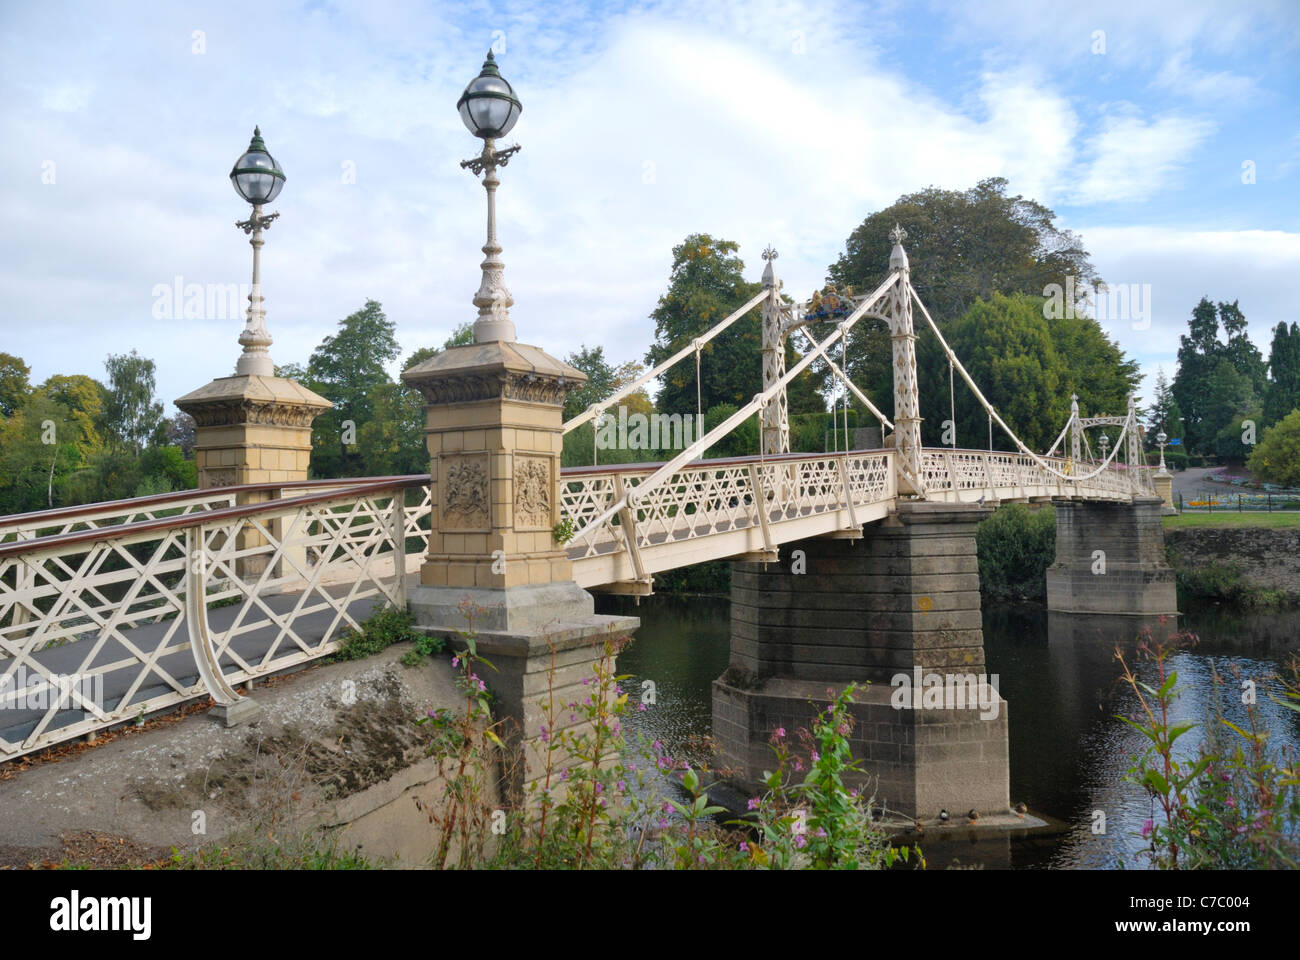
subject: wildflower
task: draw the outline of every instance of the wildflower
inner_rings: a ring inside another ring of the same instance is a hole
[[[569,768],[564,768],[561,773],[560,778],[563,781],[567,781],[569,777]]]
[[[672,808],[671,804],[666,801],[662,805],[662,810],[665,814],[671,812]]]
[[[619,780],[616,785],[616,789],[620,792],[626,791],[626,782],[623,780]]]
[[[827,834],[823,827],[819,827],[815,835],[820,838],[826,838]]]
[[[1230,782],[1231,776],[1229,772],[1225,772],[1221,774],[1221,780],[1224,782]]]
[[[588,686],[591,682],[591,678],[583,678],[580,683],[584,686]]]
[[[663,819],[661,818],[658,822],[660,829],[667,829],[669,825],[668,819]]]
[[[810,752],[810,762],[814,764],[818,763],[820,758],[818,753],[815,749]]]
[[[796,848],[801,849],[806,845],[806,839],[804,835],[801,834],[796,836],[794,840],[794,844]]]
[[[597,797],[597,804],[603,808],[606,804],[605,798],[601,797]]]
[[[757,797],[753,797],[748,800],[747,809],[752,811],[758,808],[760,802]]]
[[[583,705],[589,707],[593,705],[592,700],[590,696],[584,699]]]
[[[570,721],[572,722],[576,722],[577,718],[576,714],[571,713],[570,716]]]
[[[598,781],[595,785],[595,791],[597,795],[603,793],[603,785]]]
[[[1150,835],[1153,831],[1154,825],[1152,819],[1146,819],[1143,824],[1141,831],[1141,836],[1146,837]]]
[[[1235,800],[1231,797],[1225,798],[1225,805],[1230,808],[1235,807]]]
[[[859,794],[858,790],[855,788],[849,791],[852,798],[858,798]]]
[[[429,709],[427,715],[432,718],[437,716],[437,712],[436,709]]]
[[[698,863],[703,865],[706,861],[704,855],[700,855],[698,858]]]
[[[638,703],[638,711],[643,712],[647,712],[647,707],[645,703]]]
[[[459,655],[453,656],[452,665],[454,667],[458,667],[460,663]]]
[[[480,680],[478,682],[478,688],[480,692],[486,692],[486,686],[484,681]]]
[[[742,841],[739,845],[740,852],[744,853],[748,853],[749,849],[747,842]]]
[[[542,725],[540,729],[540,738],[543,743],[549,742],[550,738],[550,734],[546,725]]]
[[[801,762],[797,758],[795,761],[795,772],[803,772],[803,767]]]

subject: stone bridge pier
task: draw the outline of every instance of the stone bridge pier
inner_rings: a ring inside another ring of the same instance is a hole
[[[1054,613],[1146,617],[1177,614],[1175,575],[1166,558],[1161,517],[1162,497],[1135,497],[1132,504],[1062,500],[1053,501],[1056,511],[1056,560],[1046,573],[1048,609]]]
[[[735,786],[761,793],[762,772],[775,766],[769,738],[779,726],[793,739],[828,702],[828,688],[837,693],[850,682],[856,683],[852,753],[864,763],[859,784],[894,813],[929,821],[946,808],[957,821],[973,808],[983,815],[1007,813],[1009,804],[1008,714],[994,678],[986,677],[975,537],[976,524],[992,512],[992,507],[900,501],[895,515],[864,528],[862,539],[818,538],[781,546],[777,563],[733,562],[730,667],[713,686],[713,727],[722,762]]]

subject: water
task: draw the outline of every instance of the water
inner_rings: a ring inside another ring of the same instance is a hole
[[[954,856],[948,851],[938,861],[1032,868],[1106,868],[1142,866],[1135,855],[1147,845],[1138,835],[1144,820],[1153,816],[1152,804],[1140,789],[1121,780],[1146,738],[1114,716],[1134,713],[1137,699],[1119,680],[1121,667],[1113,658],[1117,641],[1132,653],[1133,623],[1051,614],[1037,605],[987,605],[983,621],[988,672],[999,675],[1001,693],[1009,704],[1010,791],[1012,804],[1021,801],[1053,822],[1057,830],[1029,839],[967,847]],[[728,667],[729,605],[728,600],[655,596],[637,606],[623,598],[601,598],[599,611],[637,615],[643,620],[635,642],[619,659],[619,672],[633,675],[626,688],[638,695],[647,679],[654,683],[656,707],[633,716],[630,728],[662,743],[673,756],[702,757],[699,741],[711,732],[711,683]],[[1178,619],[1177,630],[1196,633],[1199,643],[1172,656],[1183,692],[1175,707],[1174,718],[1204,724],[1213,686],[1213,670],[1230,679],[1233,666],[1258,681],[1280,669],[1291,651],[1300,651],[1300,612],[1242,614],[1212,607],[1190,610]],[[1259,714],[1274,743],[1300,748],[1300,716],[1270,701],[1262,683],[1258,698]],[[1227,690],[1225,718],[1241,724],[1246,714],[1234,690]],[[1178,741],[1184,753],[1194,753],[1203,735],[1203,725]],[[1093,833],[1097,810],[1105,813],[1105,834]],[[1172,632],[1172,625],[1151,624],[1153,637]],[[1154,667],[1144,663],[1140,672],[1150,679]]]

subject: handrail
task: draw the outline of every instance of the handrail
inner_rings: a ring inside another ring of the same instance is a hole
[[[161,494],[53,508],[18,514],[0,515],[0,526],[42,526],[48,524],[36,523],[28,525],[27,521],[58,520],[73,516],[91,516],[119,512],[124,508],[137,507],[141,508],[208,495],[223,496],[232,493],[238,494],[264,492],[274,490],[337,486],[366,481],[422,478],[429,478],[428,473],[367,478],[343,478],[274,482],[191,489]]]
[[[117,539],[137,534],[185,528],[232,519],[240,519],[261,514],[282,512],[287,508],[296,508],[368,493],[419,486],[428,481],[428,475],[409,475],[364,481],[351,486],[303,496],[270,500],[261,503],[231,506],[173,517],[159,518],[0,544],[0,558],[52,548]],[[271,484],[269,488],[274,489],[281,485]],[[312,486],[311,482],[299,485]]]

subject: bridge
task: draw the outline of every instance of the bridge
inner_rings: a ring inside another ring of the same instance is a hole
[[[1135,403],[1121,416],[1081,417],[1077,399],[1051,450],[1030,451],[989,402],[947,343],[911,284],[903,231],[894,229],[889,276],[869,296],[840,298],[831,331],[785,370],[785,338],[826,327],[826,304],[785,298],[769,249],[760,293],[672,357],[565,424],[558,410],[582,373],[515,341],[499,295],[476,297],[490,338],[446,351],[402,374],[426,399],[430,474],[357,479],[306,479],[311,418],[329,402],[271,374],[257,289],[238,371],[177,401],[197,419],[201,489],[0,518],[0,762],[208,696],[229,725],[257,709],[247,693],[257,680],[326,657],[378,604],[411,605],[423,630],[450,636],[465,625],[465,598],[479,606],[480,647],[515,665],[503,672],[502,708],[518,716],[529,738],[528,702],[557,631],[578,663],[609,635],[636,629],[635,618],[596,616],[589,590],[646,596],[657,573],[706,561],[733,561],[733,669],[715,685],[715,733],[741,781],[756,779],[770,727],[805,722],[806,703],[830,682],[877,681],[913,667],[983,671],[974,527],[999,501],[1054,503],[1058,514],[1058,556],[1049,578],[1049,604],[1072,612],[1173,613],[1172,582],[1160,549],[1158,478],[1144,466]],[[558,468],[563,438],[679,362],[698,360],[703,346],[757,307],[763,312],[763,391],[668,462]],[[858,745],[910,815],[936,805],[1006,807],[1006,713],[969,738],[975,758],[928,752],[920,724],[966,725],[967,716],[899,716],[881,685],[858,708],[880,740]],[[1016,448],[1014,452],[921,445],[913,308],[918,310],[958,374]],[[791,452],[785,387],[817,359],[881,421],[882,449]],[[889,324],[894,374],[893,417],[888,417],[845,374],[846,345],[854,325],[868,316]],[[704,453],[752,416],[761,424],[760,454],[703,460]],[[1120,440],[1103,456],[1094,455],[1087,431],[1102,424],[1121,427]],[[818,561],[819,569],[799,577],[789,563],[795,548]],[[852,611],[864,625],[847,631],[832,615]],[[1098,549],[1109,553],[1110,577],[1095,576]]]

